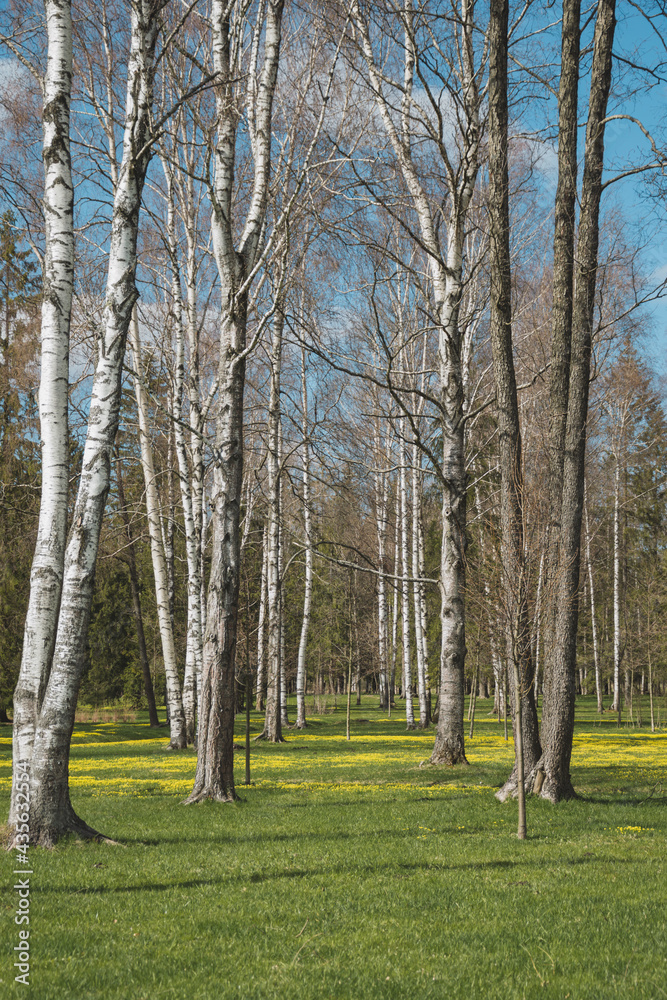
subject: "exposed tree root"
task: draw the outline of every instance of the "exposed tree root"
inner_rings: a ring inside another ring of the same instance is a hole
[[[31,824],[30,839],[29,843],[31,847],[41,847],[47,849],[53,849],[60,840],[69,835],[73,835],[80,840],[92,840],[114,846],[127,846],[103,834],[89,826],[69,808],[52,823],[43,823]],[[7,833],[5,839],[5,846],[7,850],[13,850],[18,844],[16,831],[7,826]]]
[[[187,805],[194,804],[198,804],[208,800],[216,802],[227,803],[232,803],[239,800],[235,792],[222,788],[217,788],[210,785],[207,785],[200,788],[195,787],[190,795],[181,803]]]
[[[264,740],[274,743],[282,743],[286,742],[285,738],[281,735],[280,740],[275,740],[270,737],[264,729],[261,733],[254,737],[253,742],[256,742]]]
[[[561,801],[567,801],[578,797],[570,781],[558,795],[555,784],[545,772],[544,758],[540,758],[525,776],[524,785],[526,794],[536,795],[555,804]],[[515,766],[510,776],[503,786],[494,795],[500,802],[504,802],[511,798],[518,798],[518,784]]]

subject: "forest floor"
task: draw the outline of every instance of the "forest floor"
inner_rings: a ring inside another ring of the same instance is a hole
[[[167,751],[167,730],[150,730],[141,712],[134,723],[93,722],[76,724],[71,763],[72,801],[80,817],[124,846],[69,840],[52,851],[30,849],[30,996],[35,1000],[348,1000],[471,1000],[610,1000],[667,998],[667,731],[617,726],[615,715],[597,716],[592,699],[579,701],[571,773],[580,798],[555,807],[541,800],[528,799],[528,840],[516,841],[516,803],[498,804],[493,793],[511,770],[513,751],[487,702],[478,702],[474,736],[466,745],[470,767],[451,769],[427,765],[434,730],[407,732],[399,707],[389,721],[370,696],[353,709],[351,742],[345,740],[345,700],[329,698],[329,713],[309,718],[307,731],[287,730],[285,744],[251,743],[251,786],[244,786],[244,752],[237,751],[238,804],[180,806],[193,783],[195,753]],[[1,852],[3,918],[0,993],[8,998],[24,988],[14,981],[13,948],[18,942],[12,854]],[[11,776],[11,726],[0,726],[0,808],[6,816]],[[237,742],[243,743],[244,718],[238,717]],[[252,730],[259,733],[261,719],[253,712]]]

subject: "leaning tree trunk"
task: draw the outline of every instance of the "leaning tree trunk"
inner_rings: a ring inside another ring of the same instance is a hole
[[[128,65],[127,106],[122,159],[114,200],[103,328],[98,349],[78,493],[65,559],[62,593],[53,662],[36,729],[31,766],[30,841],[50,847],[67,831],[90,837],[95,833],[74,813],[69,797],[69,754],[77,699],[85,655],[99,537],[109,487],[113,448],[118,427],[123,360],[128,327],[137,296],[135,281],[138,223],[143,183],[151,152],[145,141],[149,136],[158,4],[146,1],[132,6],[131,50]]]
[[[615,26],[615,0],[599,0],[596,20],[589,106],[584,156],[584,166],[577,252],[577,268],[572,328],[572,344],[563,472],[563,499],[561,515],[561,538],[557,578],[552,584],[556,600],[554,639],[550,659],[550,687],[548,709],[543,735],[543,767],[545,778],[541,795],[555,802],[575,796],[570,774],[576,688],[576,644],[578,621],[578,599],[587,415],[599,237],[599,209],[602,190],[605,120],[611,80],[613,42]]]
[[[522,443],[513,352],[512,326],[508,150],[507,62],[508,0],[491,0],[489,36],[490,51],[489,90],[489,206],[491,273],[491,334],[501,477],[501,552],[507,661],[510,669],[515,750],[514,774],[497,795],[501,799],[516,791],[519,802],[518,838],[526,838],[525,777],[537,763],[541,755],[534,691],[534,679],[530,639],[523,523],[523,480]]]
[[[590,542],[591,542],[586,491],[586,485],[584,482],[584,525],[586,552],[586,560],[588,576],[591,614],[591,623],[594,663],[597,704],[597,710],[601,715],[604,710],[602,690],[600,675],[600,663],[595,598],[594,581],[592,568],[591,549]]]
[[[26,617],[21,664],[13,702],[13,748],[14,770],[23,772],[31,758],[36,724],[53,656],[62,583],[67,527],[69,467],[68,432],[69,341],[74,265],[73,198],[70,153],[70,107],[72,64],[72,30],[70,0],[46,0],[47,58],[43,97],[43,132],[45,249],[42,276],[43,286],[41,316],[41,363],[39,397],[42,485],[37,539],[31,570],[29,603]],[[9,815],[10,827],[16,822],[16,796],[13,783]]]

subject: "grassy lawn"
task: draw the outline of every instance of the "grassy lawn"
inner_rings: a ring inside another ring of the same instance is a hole
[[[667,997],[667,732],[618,727],[610,713],[601,722],[590,699],[579,705],[572,771],[580,799],[558,806],[528,801],[529,840],[516,841],[516,804],[499,805],[492,794],[511,768],[512,749],[485,701],[478,704],[475,734],[467,749],[470,767],[456,770],[419,765],[429,757],[434,731],[407,733],[399,716],[388,721],[369,698],[354,712],[351,743],[346,743],[344,709],[310,720],[306,733],[288,731],[285,745],[252,744],[252,786],[243,788],[244,754],[237,753],[239,804],[180,806],[194,779],[195,753],[166,751],[166,731],[149,730],[141,716],[135,724],[91,723],[76,726],[71,768],[73,805],[88,823],[123,843],[122,847],[70,841],[49,852],[31,849],[31,996],[40,1000],[222,1000],[424,998],[596,1000]],[[0,996],[13,996],[25,988],[13,981],[14,912],[13,855],[3,852],[3,942]],[[0,808],[6,816],[10,781],[11,731],[0,726]]]

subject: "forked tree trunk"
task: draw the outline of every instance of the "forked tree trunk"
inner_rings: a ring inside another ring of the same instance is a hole
[[[541,795],[555,802],[575,796],[570,774],[574,718],[578,599],[587,415],[599,237],[599,212],[602,184],[606,111],[611,81],[613,39],[615,27],[615,0],[599,0],[595,30],[578,238],[576,285],[573,313],[567,421],[565,440],[559,562],[557,577],[552,583],[556,606],[554,641],[551,649],[548,711],[543,725],[544,767],[545,778]]]
[[[131,47],[128,65],[127,106],[122,159],[114,200],[104,320],[93,383],[80,481],[65,559],[62,594],[52,666],[36,729],[31,766],[32,792],[31,796],[30,841],[50,846],[68,831],[91,837],[95,833],[74,813],[69,796],[69,753],[77,698],[84,661],[100,532],[110,481],[110,471],[119,415],[122,369],[127,333],[137,294],[135,283],[138,222],[143,184],[150,154],[146,141],[149,136],[158,3],[141,1],[132,6]]]
[[[265,219],[270,180],[272,111],[279,59],[284,0],[269,0],[260,8],[266,23],[256,25],[256,37],[264,27],[264,51],[257,93],[251,109],[250,139],[255,171],[246,219],[237,250],[233,213],[239,99],[236,90],[242,69],[235,61],[236,20],[244,17],[247,8],[214,0],[211,6],[214,69],[218,80],[216,91],[217,139],[213,188],[211,192],[211,229],[214,254],[220,280],[221,316],[218,405],[214,465],[212,566],[209,581],[199,723],[198,756],[194,787],[186,802],[193,803],[208,799],[230,802],[236,798],[233,770],[233,739],[235,696],[235,662],[240,565],[240,512],[243,482],[243,415],[246,356],[247,298]]]
[[[70,107],[72,64],[72,29],[70,0],[46,0],[47,58],[43,99],[43,136],[45,248],[42,273],[43,288],[41,314],[41,362],[39,398],[42,485],[37,539],[31,570],[29,603],[25,623],[21,664],[13,702],[13,756],[15,773],[22,773],[31,760],[35,730],[53,654],[62,585],[67,526],[69,468],[68,431],[69,339],[74,267],[73,200],[70,152]],[[9,815],[9,826],[15,825],[16,803],[13,783]]]

